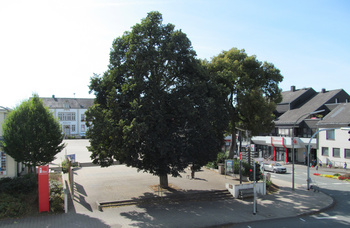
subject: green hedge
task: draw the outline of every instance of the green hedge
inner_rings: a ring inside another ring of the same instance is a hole
[[[33,174],[29,174],[20,177],[10,178],[4,178],[0,179],[0,218],[19,217],[27,215],[38,214],[38,180],[37,175]],[[49,185],[50,191],[49,195],[50,209],[53,212],[64,212],[64,197],[61,179],[57,175],[52,178],[51,179],[52,175],[50,173]]]
[[[50,210],[53,212],[63,212],[64,210],[64,194],[61,182],[56,180],[50,180],[49,183],[50,194],[49,196]]]
[[[25,194],[29,193],[38,188],[38,180],[37,175],[33,174],[28,174],[23,176],[12,178],[4,178],[0,179],[0,193],[7,193],[12,195]]]

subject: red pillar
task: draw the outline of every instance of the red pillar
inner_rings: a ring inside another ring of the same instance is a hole
[[[271,144],[274,149],[274,161],[276,161],[276,149],[274,145],[273,144],[273,137],[271,137]]]
[[[287,153],[288,149],[287,148],[285,145],[285,140],[283,136],[282,140],[282,144],[285,149],[285,163],[287,163],[287,156],[288,158]]]
[[[49,211],[49,167],[47,166],[39,166],[38,173],[38,184],[39,204],[39,212]]]

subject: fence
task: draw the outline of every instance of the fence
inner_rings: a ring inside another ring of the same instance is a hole
[[[68,156],[68,174],[69,186],[71,194],[72,200],[74,200],[74,172],[73,172],[71,159]]]

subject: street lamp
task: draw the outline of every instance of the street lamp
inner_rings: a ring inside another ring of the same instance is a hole
[[[295,162],[295,158],[294,143],[294,130],[296,125],[300,119],[306,116],[319,113],[326,111],[324,110],[320,110],[316,111],[304,114],[299,117],[295,122],[292,129],[292,189],[294,192],[295,188],[294,167]]]
[[[322,129],[315,132],[310,139],[308,146],[308,153],[307,168],[308,166],[307,171],[307,190],[311,189],[310,188],[310,167],[309,163],[310,157],[310,148],[311,142],[315,135],[316,136],[319,132],[323,131],[332,130],[338,130],[338,129],[342,130],[346,130],[346,131],[350,130],[350,128],[348,127],[342,127],[340,128],[334,128]]]

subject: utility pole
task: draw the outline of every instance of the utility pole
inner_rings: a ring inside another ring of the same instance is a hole
[[[254,163],[254,183],[253,181],[254,185],[253,184],[254,197],[253,212],[254,215],[256,215],[257,209],[256,196],[257,198],[256,193],[256,166]]]
[[[242,132],[243,131],[239,130],[239,149],[240,163],[239,172],[240,180],[240,184],[242,184]]]

